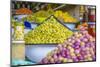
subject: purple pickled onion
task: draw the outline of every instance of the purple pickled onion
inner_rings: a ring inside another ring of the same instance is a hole
[[[79,39],[82,41],[83,41],[84,37],[83,36]]]
[[[76,58],[73,59],[74,62],[78,62],[79,60]]]
[[[79,49],[81,47],[78,45],[74,45],[74,49]]]
[[[59,48],[62,47],[62,44],[58,44],[57,48],[58,46]]]
[[[68,48],[65,52],[66,55],[67,53],[67,55],[71,53],[69,51]]]
[[[79,30],[84,31],[87,29],[84,27]]]
[[[80,43],[81,42],[80,39],[76,39],[76,41],[74,42]]]
[[[91,43],[88,43],[84,46],[87,47],[91,47]]]
[[[71,39],[69,37],[68,42],[71,42]]]
[[[55,62],[50,61],[50,64],[54,64]]]
[[[93,51],[95,52],[96,50],[97,49],[93,47]]]
[[[58,56],[59,56],[59,53],[55,54]]]
[[[80,32],[84,35],[85,33],[85,35],[89,33],[87,32],[89,31],[85,30]]]
[[[42,59],[42,63],[44,64],[48,63],[48,62],[47,58],[43,58],[45,59]]]
[[[57,59],[58,58],[56,54],[55,55],[54,53],[53,58]]]
[[[96,61],[96,56],[93,56],[93,61]]]
[[[68,41],[66,39],[64,43],[67,45],[68,43]]]
[[[64,48],[62,47],[58,47],[59,50],[62,50]]]
[[[66,47],[68,45],[64,43],[62,46],[62,47]]]
[[[88,39],[86,38],[84,38],[84,42],[88,42]]]
[[[77,57],[79,60],[83,60],[85,58],[83,56],[79,56]]]
[[[70,55],[66,55],[66,57],[64,57],[70,59],[72,57]]]
[[[70,46],[73,48],[76,46],[74,44]]]
[[[81,50],[77,49],[75,50],[75,54],[77,54],[81,52],[79,51]]]
[[[75,42],[75,40],[72,40],[71,43],[74,44]]]
[[[80,42],[75,41],[77,42],[74,43],[75,47],[76,45],[80,45]]]
[[[73,40],[75,40],[75,37],[73,36],[70,38]]]
[[[70,57],[73,59],[74,59],[78,58],[75,56]]]
[[[80,40],[84,42],[88,42],[88,39],[84,37],[81,37]]]
[[[81,46],[81,50],[84,51],[86,51],[87,46],[86,48],[86,46]]]
[[[56,63],[59,64],[62,62],[58,60]]]
[[[86,55],[91,53],[90,52],[90,51],[86,51]]]
[[[91,35],[87,34],[83,37],[89,39],[91,37],[89,36]]]
[[[55,63],[59,61],[57,57],[57,60],[55,57],[54,60]]]
[[[96,45],[96,42],[94,40],[93,44]]]
[[[90,44],[90,47],[92,47],[96,45],[92,42],[88,43]]]
[[[63,51],[62,50],[61,55],[64,57],[66,57],[66,53]]]
[[[96,53],[96,49],[93,49],[94,53]]]
[[[84,50],[85,46],[86,45],[82,45],[80,48],[82,49],[80,50]]]
[[[62,50],[65,51],[66,51],[66,48],[64,46]]]
[[[48,61],[51,63],[55,63],[54,59],[53,58]],[[52,59],[53,59],[53,60],[52,61]]]
[[[80,51],[80,53],[83,57],[86,53],[85,51]]]

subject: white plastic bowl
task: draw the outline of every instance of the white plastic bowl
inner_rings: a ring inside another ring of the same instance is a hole
[[[25,54],[27,58],[33,62],[37,63],[41,61],[45,56],[46,58],[46,55],[50,52],[55,49],[56,45],[26,45],[26,47]]]

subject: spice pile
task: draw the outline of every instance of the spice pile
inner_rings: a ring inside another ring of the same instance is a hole
[[[30,14],[34,13],[30,10],[26,8],[21,8],[17,10],[16,9],[16,14],[23,14],[21,15],[26,14]]]

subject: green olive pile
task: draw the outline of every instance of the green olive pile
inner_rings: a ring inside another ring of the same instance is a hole
[[[25,42],[28,44],[46,44],[50,43],[48,44],[53,43],[63,43],[64,41],[64,39],[65,41],[67,37],[68,38],[74,33],[68,29],[61,24],[52,16],[42,24],[37,27],[36,28],[25,35]]]

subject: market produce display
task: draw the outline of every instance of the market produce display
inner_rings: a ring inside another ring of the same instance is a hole
[[[23,14],[21,15],[26,14],[33,14],[33,12],[27,8],[21,8],[17,10],[16,9],[16,14]]]
[[[78,22],[78,20],[70,15],[68,12],[64,12],[60,10],[56,10],[58,11],[55,11],[54,15],[58,18],[66,23],[67,22],[71,22],[69,23],[74,22]]]
[[[53,3],[40,2],[22,1],[18,1],[14,0],[12,1],[11,2],[11,38],[12,48],[11,46],[12,51],[11,58],[12,58],[11,62],[11,66],[13,67],[30,65],[35,65],[53,64],[72,63],[87,62],[92,61],[90,62],[96,61],[96,20],[96,6],[90,5],[67,4]]]
[[[60,10],[54,11],[50,9],[49,10],[45,11],[47,10],[41,10],[37,12],[32,15],[26,16],[28,17],[23,18],[23,20],[27,20],[31,22],[39,23],[43,23],[43,22],[46,18],[47,17],[51,16],[49,15],[54,15],[55,16],[60,20],[61,20],[66,23],[66,22],[73,23],[78,22],[78,20],[70,15],[68,12],[64,12]]]
[[[96,45],[95,42],[95,38],[93,38],[90,34],[89,36],[88,31],[82,31],[78,32],[75,32],[71,37],[64,41],[64,43],[60,44],[57,45],[57,48],[56,48],[52,51],[49,53],[48,53],[46,57],[42,59],[40,63],[43,64],[58,63],[74,62],[89,61],[95,61],[96,59],[96,54],[94,53],[96,53],[95,49]]]
[[[51,43],[63,43],[64,41],[65,40],[70,37],[73,33],[73,32],[68,29],[66,28],[68,27],[65,27],[54,18],[54,16],[52,16],[48,19],[42,24],[37,27],[33,30],[29,32],[29,33],[25,35],[25,42],[31,44],[43,44],[41,43],[45,44],[48,43],[46,44]]]
[[[48,9],[50,10],[45,11],[47,10],[41,10],[35,13],[24,18],[22,19],[25,20],[32,22],[39,23],[43,23],[44,20],[48,17],[54,13],[53,10]]]

